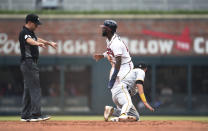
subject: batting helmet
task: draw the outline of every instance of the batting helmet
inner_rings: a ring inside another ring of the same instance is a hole
[[[106,27],[110,29],[113,33],[116,32],[117,26],[117,25],[116,21],[112,20],[105,20],[103,25],[100,26],[102,27]]]

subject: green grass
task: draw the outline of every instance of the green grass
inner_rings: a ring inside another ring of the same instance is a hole
[[[79,14],[152,14],[150,15],[155,14],[188,14],[186,15],[191,14],[208,14],[208,10],[199,10],[191,11],[183,10],[167,11],[158,11],[160,10],[154,11],[155,10],[150,11],[136,10],[130,10],[122,11],[124,10],[118,11],[110,11],[112,10],[106,11],[93,10],[89,11],[72,11],[56,10],[40,10],[32,11],[24,10],[14,11],[4,10],[0,10],[0,14],[26,14],[30,13],[45,14],[76,14],[74,15]]]
[[[208,117],[206,116],[145,116],[140,119],[145,120],[188,120],[199,121],[203,121],[208,122]]]
[[[199,121],[208,122],[208,116],[143,116],[142,115],[141,120],[184,120]],[[72,120],[103,120],[103,116],[52,116],[52,119],[51,120],[63,121]],[[0,121],[19,121],[20,117],[18,116],[0,116]]]

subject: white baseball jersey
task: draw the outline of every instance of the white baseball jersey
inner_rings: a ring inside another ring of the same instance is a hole
[[[131,59],[127,46],[125,44],[120,38],[117,34],[114,34],[110,42],[108,39],[106,40],[107,46],[107,51],[103,54],[107,55],[106,54],[110,56],[111,57],[114,64],[116,63],[116,59],[115,61],[116,56],[121,56],[121,66],[119,72],[117,76],[118,76],[119,81],[116,81],[117,82],[113,85],[118,85],[116,84],[126,76],[126,74],[130,72],[130,70],[132,70],[134,66],[132,62],[131,63]],[[114,67],[112,67],[110,75],[110,79],[111,77],[111,76],[114,70]]]
[[[136,82],[138,80],[144,81],[145,77],[145,73],[142,69],[138,68],[134,68],[136,69],[131,70],[131,72],[121,81],[128,86],[128,90],[130,90],[131,94],[131,95],[135,95],[137,93],[137,89],[135,81]]]
[[[115,59],[116,56],[121,56],[122,58],[121,64],[123,64],[127,63],[131,61],[131,59],[127,46],[125,44],[120,38],[117,34],[114,34],[110,42],[108,39],[106,40],[107,46],[107,51],[106,53],[112,57],[112,61],[115,63],[116,62]]]
[[[118,56],[121,56],[121,64],[120,69],[115,82],[114,85],[111,90],[113,102],[115,103],[120,112],[118,113],[121,114],[126,113],[126,114],[131,110],[129,109],[133,109],[134,105],[133,107],[132,101],[127,89],[122,83],[122,79],[123,79],[128,75],[126,74],[130,73],[134,66],[131,60],[131,58],[127,47],[117,34],[114,34],[110,42],[108,39],[106,40],[107,44],[107,49],[106,53],[104,53],[105,56],[108,55],[111,57],[114,64],[116,63],[116,59],[114,59]],[[110,79],[114,70],[114,66],[112,66],[110,74]],[[138,116],[138,113],[134,110],[135,113],[133,114],[137,114],[134,116]]]

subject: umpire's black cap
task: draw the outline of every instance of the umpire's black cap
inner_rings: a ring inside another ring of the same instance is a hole
[[[100,26],[102,27],[106,27],[110,29],[113,33],[116,32],[117,26],[117,25],[116,21],[112,20],[105,20],[103,25]]]
[[[147,65],[144,63],[140,63],[136,65],[135,64],[135,68],[139,68],[143,69],[147,68]]]
[[[26,24],[29,20],[30,21],[38,25],[41,25],[42,24],[39,19],[39,17],[35,14],[28,14],[26,17]]]

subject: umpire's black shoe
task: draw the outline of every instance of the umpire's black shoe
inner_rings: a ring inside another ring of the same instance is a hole
[[[46,115],[42,115],[40,116],[33,116],[30,118],[30,122],[34,122],[43,121],[49,120],[51,117]]]

